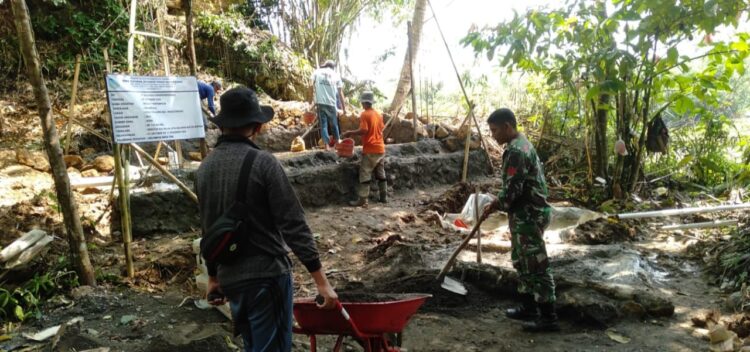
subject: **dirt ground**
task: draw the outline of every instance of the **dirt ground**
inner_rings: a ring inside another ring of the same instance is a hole
[[[642,314],[637,317],[622,317],[606,326],[595,326],[562,313],[562,332],[533,334],[523,332],[518,323],[504,317],[503,310],[514,305],[512,295],[494,293],[467,282],[469,293],[465,298],[458,298],[443,291],[431,280],[434,271],[421,273],[408,261],[387,266],[382,261],[403,246],[426,256],[417,258],[428,268],[438,267],[460,240],[462,235],[441,228],[427,209],[457,213],[463,205],[459,199],[472,191],[472,186],[441,186],[393,194],[388,204],[374,203],[367,209],[333,205],[306,210],[327,275],[337,289],[372,293],[372,286],[395,292],[404,290],[434,294],[403,330],[403,351],[699,351],[708,349],[707,336],[691,321],[695,316],[723,308],[727,294],[710,285],[711,278],[703,274],[700,260],[687,250],[702,233],[695,230],[687,236],[676,233],[656,232],[645,226],[613,224],[589,224],[578,242],[549,245],[554,270],[565,273],[570,264],[598,254],[601,231],[617,231],[616,237],[623,252],[634,253],[644,264],[658,269],[646,280],[675,306],[672,317],[655,317]],[[83,287],[55,296],[42,304],[42,318],[22,323],[4,324],[0,336],[0,351],[27,351],[48,348],[48,343],[36,343],[23,337],[22,333],[31,333],[81,317],[83,321],[66,328],[53,350],[74,352],[106,346],[111,351],[235,351],[242,341],[231,337],[231,323],[217,310],[200,310],[195,303],[200,294],[192,280],[196,267],[191,245],[198,233],[158,234],[135,240],[133,247],[136,264],[135,279],[122,280],[124,261],[118,232],[110,233],[106,192],[77,196],[85,220],[101,219],[99,224],[90,224],[87,231],[92,256],[101,285],[96,288]],[[39,151],[39,131],[26,127],[36,122],[31,111],[16,107],[13,113],[4,115],[6,129],[0,148],[0,245],[4,246],[31,228],[41,228],[57,236],[52,249],[35,263],[39,269],[66,253],[59,217],[52,209],[54,203],[47,194],[53,189],[49,174],[16,164],[14,150],[19,146]],[[314,285],[295,258],[295,297],[315,296]],[[509,253],[498,251],[484,254],[485,261],[508,267]],[[306,335],[295,335],[294,351],[310,350]],[[320,350],[328,350],[333,343],[333,337],[319,339]],[[344,343],[346,351],[362,351],[355,341],[348,339]],[[459,259],[472,262],[476,252],[465,251]],[[395,286],[384,278],[410,278]],[[485,190],[494,188],[492,179],[480,181]],[[585,272],[566,273],[585,277]]]

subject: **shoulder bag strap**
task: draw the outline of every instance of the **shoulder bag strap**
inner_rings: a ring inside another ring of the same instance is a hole
[[[251,148],[246,154],[242,164],[240,173],[237,185],[236,202],[244,204],[246,199],[247,190],[247,186],[249,182],[249,175],[255,160],[259,152]]]

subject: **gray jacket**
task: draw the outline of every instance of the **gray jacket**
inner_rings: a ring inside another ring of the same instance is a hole
[[[261,254],[249,255],[244,259],[230,265],[208,265],[209,275],[217,277],[224,293],[238,290],[253,279],[273,277],[290,272],[291,264],[287,254],[290,249],[311,273],[321,268],[318,251],[310,229],[306,222],[303,209],[279,161],[272,155],[259,149],[253,142],[248,139],[236,136],[221,136],[216,147],[201,164],[197,172],[196,191],[198,197],[202,228],[204,233],[210,226],[235,200],[236,187],[243,159],[248,151],[258,153],[249,176],[246,199],[250,211],[246,220],[252,230],[250,241]]]

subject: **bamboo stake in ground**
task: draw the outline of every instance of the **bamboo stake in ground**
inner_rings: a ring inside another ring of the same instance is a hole
[[[476,185],[475,195],[474,202],[475,216],[474,221],[475,219],[475,224],[479,222],[480,217],[479,200],[479,196],[480,192],[479,185]],[[482,263],[482,258],[481,235],[481,230],[477,236],[477,263]]]
[[[130,278],[134,277],[134,270],[132,250],[132,246],[131,221],[129,203],[127,199],[129,190],[124,174],[122,162],[122,149],[120,145],[115,142],[114,147],[115,176],[118,186],[119,194],[118,198],[120,205],[120,220],[122,232],[123,245],[126,262],[126,268],[127,276]]]
[[[467,133],[465,141],[465,145],[463,165],[462,172],[461,182],[466,182],[467,178],[468,170],[468,165],[470,149],[471,135],[471,119],[467,116],[466,121]],[[473,107],[469,110],[473,111]]]
[[[160,171],[186,193],[193,201],[198,202],[197,196],[183,183],[176,177],[167,170],[160,164],[150,156],[150,155],[137,145],[133,144],[131,147],[138,153],[145,158],[155,167]]]
[[[79,53],[76,57],[74,72],[74,76],[72,86],[71,100],[69,108],[69,116],[67,120],[66,135],[65,154],[69,154],[70,146],[72,144],[71,133],[71,121],[70,117],[75,116],[75,107],[77,95],[78,83],[80,68],[81,57]]]
[[[28,9],[24,0],[10,0],[11,6],[20,45],[26,68],[26,72],[32,85],[39,113],[45,148],[48,157],[56,191],[57,200],[61,210],[70,248],[71,261],[74,265],[81,283],[85,285],[96,285],[95,275],[90,259],[76,203],[70,187],[70,182],[63,159],[62,151],[56,127],[51,114],[51,106],[46,85],[42,75],[39,57],[34,41],[34,36]]]
[[[129,198],[129,191],[128,158],[123,158],[123,152],[128,152],[127,144],[123,145],[118,144],[113,137],[114,145],[115,175],[118,185],[120,209],[120,219],[122,230],[122,234],[127,276],[131,278],[134,277],[134,270],[132,250],[132,234]],[[134,52],[135,24],[137,11],[137,0],[132,0],[130,4],[129,33],[127,65],[128,65],[128,73],[132,75],[134,68]],[[110,114],[111,127],[115,125],[111,117],[111,112]]]

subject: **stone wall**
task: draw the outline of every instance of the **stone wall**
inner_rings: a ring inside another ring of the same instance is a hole
[[[361,156],[361,148],[357,148],[353,157],[349,159],[341,159],[332,152],[314,151],[298,153],[280,153],[276,155],[282,164],[303,205],[307,207],[314,207],[328,205],[342,205],[351,198],[357,181],[358,167]],[[417,143],[387,145],[386,169],[390,196],[402,190],[427,187],[440,184],[450,184],[460,181],[463,158],[463,152],[446,153],[437,140],[424,140]],[[142,236],[157,233],[176,233],[200,229],[197,206],[177,188],[161,184],[158,190],[135,190],[131,196],[131,208],[134,236]],[[468,175],[472,178],[486,175],[491,172],[485,151],[473,150],[470,155]],[[182,177],[188,181],[194,180],[195,170],[186,172]],[[113,219],[113,231],[120,229],[117,219]],[[372,192],[370,196],[375,197],[377,192]],[[115,210],[114,217],[119,213]]]

